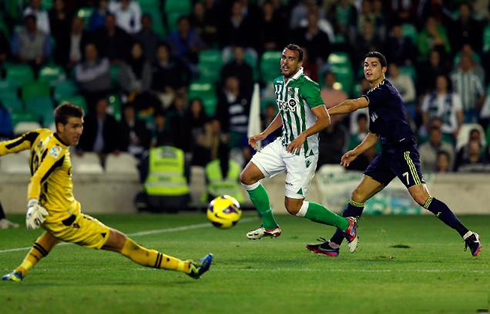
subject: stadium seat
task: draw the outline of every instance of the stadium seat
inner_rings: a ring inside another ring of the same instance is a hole
[[[209,83],[203,82],[193,82],[189,87],[189,91],[188,98],[191,99],[197,98],[202,100],[204,107],[205,112],[209,118],[214,116],[216,110],[217,102],[217,98],[215,90],[214,85]]]
[[[22,111],[23,109],[23,104],[21,100],[15,95],[11,94],[0,94],[0,100],[5,108],[10,112],[17,111]]]
[[[20,135],[26,132],[33,130],[42,128],[42,127],[39,122],[27,121],[23,121],[17,123],[14,128],[14,135]]]
[[[488,52],[490,49],[490,25],[487,25],[484,30],[483,37],[483,52]]]
[[[33,80],[34,76],[32,69],[28,65],[24,64],[5,64],[6,76],[5,80],[14,85],[20,86],[27,82]]]
[[[51,122],[53,122],[53,117],[52,119],[54,107],[52,99],[48,97],[40,97],[38,98],[34,98],[30,99],[25,102],[25,110],[30,113],[36,115],[39,121],[42,121],[43,126],[48,127]]]
[[[480,124],[474,123],[466,123],[462,125],[461,126],[459,132],[456,139],[456,152],[457,152],[464,146],[468,143],[471,130],[476,129],[480,131],[481,137],[481,143],[485,148],[487,144],[486,142],[485,133],[485,132],[483,128]]]
[[[101,164],[100,159],[97,153],[91,152],[86,152],[81,156],[72,153],[71,157],[73,172],[77,174],[103,174],[104,172]]]
[[[65,97],[69,97],[73,96],[77,93],[78,89],[77,85],[72,81],[70,80],[65,80],[57,84],[54,88],[54,98],[59,101],[61,99]]]
[[[160,0],[140,0],[138,1],[142,10],[149,9],[147,10],[153,9],[160,10]]]
[[[416,44],[417,42],[418,33],[417,30],[413,24],[406,23],[402,25],[402,33],[404,37],[409,37],[412,39],[412,43]]]
[[[29,155],[29,150],[25,150],[15,154],[10,154],[3,156],[0,161],[0,172],[6,174],[30,174],[29,163],[28,165]]]
[[[37,81],[31,81],[24,84],[21,89],[21,95],[23,100],[26,101],[36,98],[45,97],[49,97],[50,95],[50,87],[49,83],[45,82]]]
[[[221,51],[217,50],[213,50],[204,50],[199,53],[199,61],[198,65],[199,73],[199,80],[202,81],[216,83],[220,78],[220,71],[222,66],[222,62]]]
[[[106,173],[113,174],[128,174],[138,176],[138,172],[137,168],[138,160],[132,155],[128,153],[121,153],[117,155],[111,154],[107,156],[105,167],[106,169]]]
[[[187,14],[191,13],[192,4],[190,0],[166,0],[164,8],[165,8],[165,12],[181,12],[185,14]]]
[[[74,95],[74,96],[65,97],[61,97],[59,100],[60,103],[65,102],[71,102],[80,107],[84,110],[85,114],[87,111],[87,105],[84,97],[78,95]]]
[[[53,2],[55,1],[51,0],[43,0],[42,3],[42,8],[47,11],[50,11],[48,10],[52,9],[54,3]]]
[[[260,63],[260,69],[262,82],[267,83],[271,81],[280,75],[280,67],[281,51],[266,51],[262,56]]]
[[[83,7],[79,9],[77,13],[77,17],[81,18],[84,22],[85,28],[87,28],[89,24],[90,19],[92,14],[95,9],[96,8],[90,7]]]
[[[53,86],[62,81],[66,78],[65,72],[62,67],[55,65],[46,65],[40,69],[39,76],[39,80],[44,82],[48,82],[49,84]]]
[[[334,65],[338,65],[347,67],[351,67],[351,64],[350,59],[347,53],[343,52],[331,52],[329,56],[327,61],[329,62],[327,63]]]

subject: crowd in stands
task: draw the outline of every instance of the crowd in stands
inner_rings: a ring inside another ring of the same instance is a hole
[[[79,0],[1,0],[0,5],[0,137],[13,137],[16,125],[23,121],[35,121],[48,128],[53,122],[40,111],[53,108],[62,101],[72,101],[86,109],[85,129],[76,153],[97,152],[102,156],[127,151],[139,159],[152,147],[168,145],[182,149],[186,154],[186,160],[193,165],[202,166],[217,158],[220,145],[228,145],[232,158],[244,166],[254,153],[247,143],[248,121],[254,82],[260,83],[262,124],[264,129],[277,113],[271,82],[279,73],[280,50],[288,43],[297,43],[305,49],[304,72],[320,84],[322,97],[329,108],[348,98],[359,97],[370,88],[362,73],[362,58],[368,51],[376,50],[385,54],[390,65],[386,76],[399,90],[405,102],[410,123],[418,138],[423,170],[427,172],[490,172],[490,1],[486,0],[451,1],[433,0],[184,0]],[[320,164],[338,164],[343,153],[360,143],[369,130],[369,118],[366,110],[347,116],[333,117],[331,125],[320,133]],[[363,154],[350,168],[362,171],[381,148],[377,146]]]

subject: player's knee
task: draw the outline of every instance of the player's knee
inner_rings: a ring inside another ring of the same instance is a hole
[[[429,197],[430,196],[419,194],[414,194],[413,197],[414,201],[421,206],[424,206],[425,203]]]
[[[259,181],[259,180],[254,177],[248,172],[245,170],[243,170],[240,174],[240,180],[242,184],[247,185],[252,185]]]
[[[289,214],[294,215],[296,215],[299,211],[300,210],[302,205],[302,201],[297,201],[299,200],[293,199],[285,198],[285,207]]]

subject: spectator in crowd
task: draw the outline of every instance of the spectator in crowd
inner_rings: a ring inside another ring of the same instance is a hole
[[[403,35],[402,28],[401,24],[398,23],[393,26],[389,35],[385,43],[385,50],[387,59],[390,60],[390,64],[409,65],[413,65],[416,57],[416,46],[412,41],[411,37]]]
[[[428,60],[418,63],[416,68],[417,70],[417,91],[420,96],[425,96],[425,94],[432,92],[435,88],[436,78],[440,75],[445,75],[449,73],[446,66],[441,58],[441,54],[436,48],[430,51]]]
[[[141,21],[142,28],[139,32],[134,35],[134,39],[142,43],[145,57],[148,61],[153,62],[156,58],[156,53],[159,41],[160,41],[160,36],[156,34],[152,27],[152,19],[151,15],[147,14],[143,14]]]
[[[319,27],[319,20],[318,13],[313,13],[313,12],[308,15],[308,23],[307,27],[299,29],[297,33],[297,37],[296,42],[302,46],[306,47],[310,60],[320,66],[327,60],[329,55],[331,51],[331,44],[328,35],[323,31]]]
[[[49,38],[45,33],[37,29],[36,18],[34,15],[27,15],[24,19],[25,25],[14,34],[11,44],[12,54],[20,61],[29,63],[37,71],[43,63],[44,64],[51,53],[51,46]]]
[[[469,44],[477,50],[480,51],[482,47],[482,38],[483,38],[481,30],[482,26],[473,17],[471,13],[470,3],[461,2],[459,6],[459,14],[457,19],[452,23],[451,28],[451,42],[453,50],[458,51],[466,44]]]
[[[109,11],[116,16],[116,25],[125,31],[130,34],[135,34],[141,30],[141,8],[138,1],[128,0],[121,0],[117,1],[111,1],[109,4]]]
[[[474,72],[472,65],[472,61],[468,56],[462,55],[461,58],[458,70],[450,76],[451,78],[454,90],[462,97],[461,101],[463,106],[465,122],[476,122],[478,118],[478,114],[482,106],[485,95],[482,82]]]
[[[421,145],[419,149],[420,155],[420,160],[423,171],[431,173],[433,172],[437,172],[438,155],[440,151],[444,151],[448,157],[448,165],[449,169],[453,169],[454,159],[454,150],[452,145],[443,141],[442,138],[442,132],[440,127],[435,126],[430,128],[429,133],[429,141]]]
[[[468,159],[470,148],[471,141],[472,142],[478,142],[481,147],[481,153],[482,155],[486,155],[485,153],[485,149],[483,145],[484,144],[482,136],[479,129],[475,128],[470,130],[466,144],[459,148],[456,158],[456,163],[455,161],[456,166],[455,169],[459,165],[463,163],[463,160]]]
[[[290,29],[294,30],[300,27],[301,25],[300,26],[301,21],[307,18],[312,6],[315,4],[313,0],[301,0],[292,8],[291,12],[291,16],[289,21],[289,25]]]
[[[0,72],[5,62],[6,61],[9,54],[10,49],[9,42],[4,32],[0,30]]]
[[[120,124],[120,131],[118,132],[120,141],[120,151],[128,152],[137,158],[141,158],[145,150],[149,148],[151,139],[151,135],[144,121],[137,118],[135,109],[130,103],[123,107],[123,117]]]
[[[122,64],[119,74],[119,80],[124,92],[132,99],[139,94],[147,91],[151,88],[152,72],[151,65],[145,58],[142,44],[138,42],[134,42],[132,46],[130,56],[125,63]]]
[[[174,99],[173,103],[170,108],[167,116],[168,120],[169,129],[171,133],[172,137],[172,146],[181,149],[189,156],[190,151],[191,135],[191,131],[189,127],[186,123],[187,115],[187,105],[186,100],[183,95],[177,94]]]
[[[357,115],[357,126],[358,132],[351,135],[348,144],[348,150],[351,150],[358,146],[364,139],[367,135],[369,131],[368,117],[365,113],[361,113]],[[367,167],[374,159],[377,153],[380,149],[380,143],[372,147],[366,151],[350,164],[348,170],[355,170],[364,171]]]
[[[422,112],[423,122],[427,129],[429,129],[429,122],[431,118],[438,117],[442,120],[442,126],[441,130],[443,134],[447,135],[455,139],[463,122],[463,110],[460,95],[452,92],[448,85],[449,83],[447,77],[444,75],[439,75],[436,80],[436,90],[432,93],[426,96],[425,97],[422,104]]]
[[[77,149],[77,154],[82,154],[85,152],[97,152],[101,158],[102,164],[104,166],[106,154],[114,153],[118,155],[120,143],[119,124],[112,115],[108,113],[108,100],[105,98],[100,98],[98,101],[94,112],[90,112],[86,115],[84,123],[84,131]]]
[[[183,16],[178,19],[177,30],[173,32],[169,35],[168,40],[174,54],[185,62],[189,68],[195,70],[198,60],[198,52],[204,48],[204,44],[198,34],[191,28],[190,23],[188,17]]]
[[[211,160],[211,137],[212,127],[208,120],[204,111],[203,102],[199,99],[192,99],[187,114],[187,119],[186,126],[190,128],[191,148],[192,156],[191,165],[204,166]]]
[[[36,21],[37,29],[41,31],[45,34],[49,36],[51,32],[50,25],[49,15],[48,12],[41,7],[41,0],[31,0],[29,6],[25,8],[24,13],[24,17],[31,15],[33,15],[36,17]]]
[[[318,75],[319,67],[317,63],[309,57],[309,54],[307,48],[303,46],[304,47],[300,47],[303,49],[303,73],[316,82],[318,81]],[[328,67],[328,64],[327,64],[322,67]]]
[[[285,23],[275,11],[272,2],[268,1],[263,4],[262,9],[262,14],[258,22],[259,24],[258,29],[260,29],[259,38],[259,43],[258,47],[260,52],[268,50],[280,50],[284,45],[284,34],[281,28]]]
[[[415,117],[415,109],[416,93],[413,80],[410,75],[400,73],[400,69],[396,63],[391,62],[389,65],[389,81],[397,88],[400,93],[408,111],[411,117]]]
[[[348,131],[341,122],[344,116],[337,115],[331,117],[331,124],[327,128],[320,132],[319,153],[318,168],[325,164],[338,164],[342,156],[347,150],[348,140],[349,135]]]
[[[56,40],[54,41],[59,44],[61,39],[67,36],[70,31],[71,26],[72,22],[72,16],[66,10],[64,4],[64,0],[55,0],[53,4],[53,8],[49,12],[49,18],[51,33],[52,37]],[[55,46],[55,53],[56,51],[56,45]]]
[[[4,105],[0,100],[0,140],[4,140],[11,139],[13,136],[13,126],[11,117],[10,113],[7,108],[6,109]]]
[[[336,36],[344,42],[350,43],[354,41],[357,27],[357,19],[358,15],[355,7],[350,0],[339,0],[336,4],[332,6],[330,11],[328,15],[333,24]]]
[[[88,35],[84,29],[84,20],[78,17],[74,17],[72,21],[71,30],[58,39],[54,51],[54,60],[59,64],[66,67],[73,67],[74,65],[82,60],[84,48],[88,42]]]
[[[382,47],[382,44],[378,36],[376,36],[374,25],[370,19],[366,19],[363,23],[362,28],[355,39],[355,41],[351,43],[352,47],[355,47],[354,57],[356,61],[362,60],[364,55],[365,55],[366,51],[380,51]]]
[[[165,113],[161,110],[155,112],[154,117],[154,126],[152,131],[150,147],[155,147],[160,146],[171,145],[172,141],[172,135],[166,123],[166,118]]]
[[[75,68],[75,74],[76,80],[90,107],[94,109],[96,100],[108,94],[111,88],[110,64],[108,58],[99,58],[97,49],[95,45],[90,43],[85,46],[85,60],[77,65]]]
[[[447,151],[441,150],[442,151],[438,151],[437,155],[435,172],[438,173],[447,173],[452,171],[452,169],[450,165],[450,157]]]
[[[471,68],[475,75],[479,78],[482,83],[485,81],[485,72],[481,66],[482,62],[481,58],[479,54],[475,52],[471,45],[467,44],[464,44],[462,49],[455,55],[453,63],[454,63],[454,71],[457,71],[460,64],[461,58],[463,56],[468,56],[471,61]]]
[[[218,31],[216,20],[212,19],[212,14],[205,9],[205,5],[200,2],[196,2],[193,7],[193,11],[190,17],[190,22],[191,26],[196,32],[206,45],[208,47],[212,47],[217,45]]]
[[[419,33],[418,40],[419,61],[425,60],[428,56],[430,50],[436,49],[445,54],[450,54],[451,48],[448,38],[447,32],[445,27],[437,22],[437,20],[433,17],[429,17],[426,21],[425,28]]]
[[[241,46],[248,50],[252,45],[252,37],[253,31],[252,21],[244,14],[243,6],[240,1],[234,1],[231,8],[231,14],[227,14],[228,18],[224,18],[218,30],[219,34],[219,40],[222,48],[233,46]]]
[[[330,71],[326,71],[323,76],[324,80],[324,85],[321,90],[321,96],[327,108],[333,107],[339,104],[348,98],[345,92],[341,90],[337,83],[336,77],[334,73]]]
[[[171,102],[177,93],[183,93],[190,81],[190,73],[187,67],[178,58],[170,56],[170,47],[165,43],[161,43],[158,45],[156,59],[152,66],[152,90],[162,94],[167,95]]]
[[[90,18],[88,29],[91,33],[102,28],[106,25],[105,24],[106,17],[109,13],[109,4],[108,0],[98,0],[98,6],[93,12]]]
[[[461,159],[458,159],[455,167],[457,172],[490,172],[490,166],[483,153],[482,148],[483,150],[481,143],[477,140],[470,140],[466,152],[461,157]]]
[[[221,70],[221,74],[222,84],[224,87],[224,82],[226,82],[227,78],[231,76],[236,76],[240,83],[240,93],[246,97],[250,97],[252,92],[253,86],[253,70],[251,66],[245,61],[245,52],[243,48],[244,47],[236,46],[233,51],[234,59],[229,62],[223,66]]]
[[[220,122],[222,132],[229,134],[230,138],[229,145],[231,149],[238,148],[240,149],[247,146],[248,136],[247,138],[248,124],[248,119],[250,107],[249,99],[243,95],[240,94],[240,82],[236,76],[231,76],[226,79],[224,89],[219,97],[216,114],[218,119]]]
[[[104,27],[94,32],[93,37],[100,55],[108,58],[113,63],[122,63],[128,56],[131,49],[132,39],[128,34],[128,33],[116,25],[116,16],[110,13],[106,15]]]

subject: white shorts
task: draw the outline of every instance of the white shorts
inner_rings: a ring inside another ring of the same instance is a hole
[[[286,171],[285,196],[289,198],[300,199],[305,198],[310,188],[312,180],[315,174],[318,159],[318,155],[312,155],[306,158],[303,154],[297,155],[287,152],[282,143],[280,136],[273,142],[266,146],[254,155],[251,160],[260,170],[266,178],[271,177],[282,172]]]

